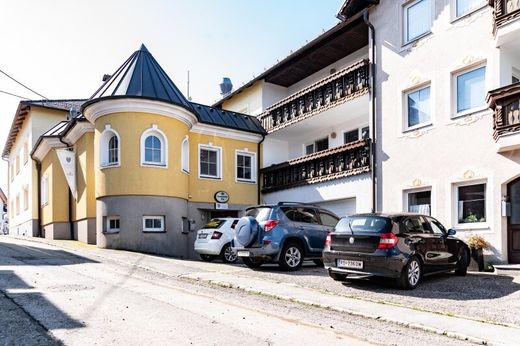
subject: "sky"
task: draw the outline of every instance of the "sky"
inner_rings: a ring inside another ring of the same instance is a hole
[[[198,103],[212,104],[220,98],[219,84],[223,77],[229,77],[236,89],[280,60],[338,22],[335,16],[343,0],[121,0],[3,0],[0,15],[0,69],[49,99],[89,98],[101,84],[102,74],[111,74],[143,43],[183,93],[187,95],[187,71],[190,70],[190,97]],[[0,143],[2,151],[20,99],[0,93]],[[41,98],[0,74],[0,90],[32,99]],[[7,164],[0,160],[0,187],[7,192]]]

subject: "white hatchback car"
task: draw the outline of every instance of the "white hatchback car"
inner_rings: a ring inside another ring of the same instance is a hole
[[[235,232],[234,228],[239,220],[238,218],[216,218],[209,221],[204,228],[198,231],[196,240],[194,244],[194,249],[200,256],[202,260],[208,262],[212,261],[218,257],[225,263],[233,263],[237,261],[237,254],[231,249],[230,242],[235,237]]]

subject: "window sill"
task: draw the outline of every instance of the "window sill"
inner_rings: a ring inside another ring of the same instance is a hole
[[[410,127],[407,128],[402,131],[404,135],[405,134],[412,133],[412,132],[426,128],[430,128],[433,127],[433,123],[432,122],[428,122],[428,123],[421,124]]]
[[[109,234],[118,234],[121,232],[118,230],[116,231],[104,231],[101,233],[106,235]]]
[[[204,176],[199,175],[198,179],[199,178],[201,180],[205,180],[218,181],[222,181],[222,178],[220,177]]]
[[[454,24],[467,18],[472,16],[473,14],[482,10],[483,9],[488,7],[488,4],[485,4],[469,12],[458,17],[453,17],[451,21],[451,24]]]
[[[258,183],[254,180],[246,180],[236,179],[235,181],[238,183],[240,183],[252,185]]]
[[[106,164],[100,165],[100,169],[114,168],[119,167],[120,167],[120,163],[118,162],[119,163],[110,164]]]
[[[474,231],[479,230],[481,231],[490,230],[490,228],[487,222],[477,222],[473,223],[468,223],[456,224],[454,227],[455,230],[460,231]]]
[[[160,231],[148,230],[144,230],[141,232],[146,233],[166,233],[166,231],[164,230]]]
[[[160,168],[167,169],[168,167],[169,166],[165,163],[159,163],[141,162],[141,166],[144,167],[156,168]]]
[[[403,43],[401,47],[401,51],[403,51],[411,48],[419,41],[431,35],[433,31],[429,31],[407,42]]]

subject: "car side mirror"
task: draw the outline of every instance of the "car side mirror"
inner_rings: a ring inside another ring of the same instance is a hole
[[[456,230],[454,229],[449,229],[447,233],[449,237],[450,236],[454,236],[456,234]]]

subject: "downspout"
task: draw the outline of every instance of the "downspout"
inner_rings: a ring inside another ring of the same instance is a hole
[[[72,218],[72,200],[73,198],[72,193],[68,187],[68,215],[70,231],[70,239],[74,241],[74,226]],[[71,145],[63,140],[63,138],[60,134],[59,138],[60,142],[67,146],[65,147],[70,150],[71,146]]]
[[[369,11],[368,8],[364,10],[363,19],[370,31],[371,56],[370,71],[370,96],[371,122],[370,130],[371,134],[370,155],[372,190],[372,212],[377,212],[377,186],[376,163],[376,145],[377,141],[376,110],[376,105],[375,101],[376,97],[376,91],[375,87],[376,83],[376,53],[375,32],[375,28],[369,20]]]
[[[261,204],[261,187],[260,174],[261,154],[261,145],[264,141],[266,136],[265,134],[262,134],[262,138],[260,142],[258,143],[257,156],[257,204]]]

